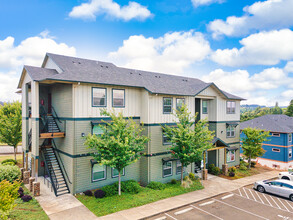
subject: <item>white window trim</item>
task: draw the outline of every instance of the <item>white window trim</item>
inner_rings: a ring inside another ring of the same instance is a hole
[[[230,125],[226,128],[226,137],[228,138],[232,138],[236,137],[236,128],[234,126]],[[232,137],[232,132],[231,128],[233,128],[234,134]],[[228,133],[228,131],[229,127],[230,129]],[[229,132],[229,136],[228,134]]]
[[[163,114],[172,114],[173,102],[173,98],[171,97],[163,97]],[[165,99],[171,99],[171,105],[165,105],[164,102]],[[165,112],[164,110],[164,106],[168,106],[169,107],[170,106],[171,107],[171,111],[169,112]]]
[[[280,137],[280,133],[271,133],[271,136],[274,137]]]
[[[179,169],[177,168],[182,166],[182,165],[180,161],[178,159],[176,162],[176,175],[182,174],[181,173],[181,169]],[[183,173],[185,173],[186,169],[186,167],[183,167]],[[178,165],[180,162],[181,166],[178,166]]]
[[[172,161],[167,161],[169,162],[164,162],[162,166],[163,170],[163,178],[168,177],[173,175],[173,165]],[[167,175],[164,175],[164,170],[169,170],[167,169],[171,169],[171,174]],[[170,162],[171,163],[171,167],[169,168],[164,168],[165,163],[167,163]]]
[[[272,151],[275,152],[279,153],[280,151],[280,149],[276,148],[272,148]]]
[[[92,107],[107,107],[107,88],[97,87],[92,87]],[[94,90],[97,89],[105,90],[105,95],[104,100],[105,98],[105,104],[103,105],[94,105]]]
[[[184,99],[183,100],[183,104],[185,104],[185,98],[176,98],[176,110],[178,110],[178,105],[177,101],[180,100]]]
[[[94,175],[93,168],[95,164],[92,166],[92,182],[97,182],[98,181],[105,180],[107,177],[107,166],[105,165],[99,165],[104,167],[104,177],[100,179],[95,179],[94,181],[93,177],[94,179]]]
[[[236,114],[236,102],[234,101],[227,101],[226,106],[226,113],[229,114]],[[233,107],[228,107],[228,103],[234,103],[235,105],[235,107],[231,108]],[[234,112],[233,110],[234,108]]]
[[[233,150],[229,151],[226,153],[229,154],[232,152],[235,152],[233,153],[234,155],[234,160],[228,160],[229,156],[228,158],[228,155],[227,156],[227,163],[234,162],[235,162],[236,158],[236,150]],[[231,156],[230,157],[231,159]]]
[[[290,134],[288,134],[288,141],[291,142],[292,142],[292,133]]]
[[[208,100],[202,100],[202,114],[208,114],[208,108],[209,104],[208,106]],[[203,111],[204,108],[203,103],[204,102],[206,102],[206,112]]]

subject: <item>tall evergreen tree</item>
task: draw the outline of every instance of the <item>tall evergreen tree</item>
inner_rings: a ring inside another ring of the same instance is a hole
[[[286,113],[285,114],[291,117],[293,117],[293,99],[292,99],[288,107],[287,108]]]

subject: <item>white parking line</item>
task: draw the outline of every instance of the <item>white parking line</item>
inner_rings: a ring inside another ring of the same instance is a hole
[[[166,218],[166,216],[163,216],[159,218],[154,219],[157,220],[165,220]]]
[[[248,199],[250,199],[245,189],[246,188],[242,188],[246,195]]]
[[[229,204],[219,200],[215,199],[216,201],[224,204],[234,208],[242,211],[255,216],[263,219],[270,220],[268,219],[263,217],[251,212],[245,210],[235,206]]]
[[[265,204],[259,195],[259,193],[257,192],[255,192],[256,194],[263,204]]]
[[[214,201],[210,201],[208,202],[204,202],[206,203],[199,204],[199,206],[203,206],[208,205],[214,203]]]
[[[251,191],[251,189],[248,189],[251,194],[253,197],[255,201],[257,201],[255,197]]]
[[[267,201],[270,205],[270,206],[274,207],[272,205],[265,195],[266,194],[262,194],[263,196]]]
[[[290,211],[288,209],[282,202],[279,198],[277,198],[282,205],[288,210],[286,211]]]
[[[170,215],[166,213],[163,213],[166,215],[171,218],[175,220],[177,220],[177,219]]]
[[[287,200],[285,200],[287,203],[291,208],[293,211],[293,208]]]
[[[185,209],[174,213],[175,215],[179,215],[187,212],[193,209],[192,207]]]
[[[212,214],[213,213],[210,213],[204,210],[192,205],[190,205],[190,206],[203,212],[216,218],[220,220],[225,220],[221,218]]]
[[[274,202],[278,207],[280,210],[281,208],[280,207],[276,202],[271,196],[269,196]]]
[[[223,200],[231,197],[235,195],[234,194],[230,194],[228,195],[227,195],[221,198]]]
[[[242,194],[240,190],[240,188],[238,188],[238,190],[241,197],[242,195]]]

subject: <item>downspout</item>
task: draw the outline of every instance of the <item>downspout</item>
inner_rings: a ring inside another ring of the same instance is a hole
[[[147,157],[148,159],[148,182],[147,180],[148,184],[150,181],[151,173],[150,158],[151,157]],[[150,121],[150,95],[148,91],[148,124]],[[150,154],[150,144],[151,138],[150,141],[148,143],[148,154]],[[148,126],[148,136],[150,139],[150,126]]]

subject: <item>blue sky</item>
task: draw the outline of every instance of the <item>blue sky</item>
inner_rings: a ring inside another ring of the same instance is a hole
[[[0,88],[0,100],[6,101],[20,98],[14,93],[22,68],[24,64],[40,66],[46,52],[56,53],[113,62],[117,65],[140,69],[194,77],[207,81],[213,81],[222,89],[247,99],[245,103],[267,105],[273,105],[277,101],[282,105],[288,105],[293,96],[293,16],[291,10],[293,6],[293,1],[289,0],[244,1],[226,0],[163,0],[151,1],[135,0],[131,1],[119,0],[89,0],[63,1],[49,0],[45,1],[37,0],[11,0],[0,3]]]

